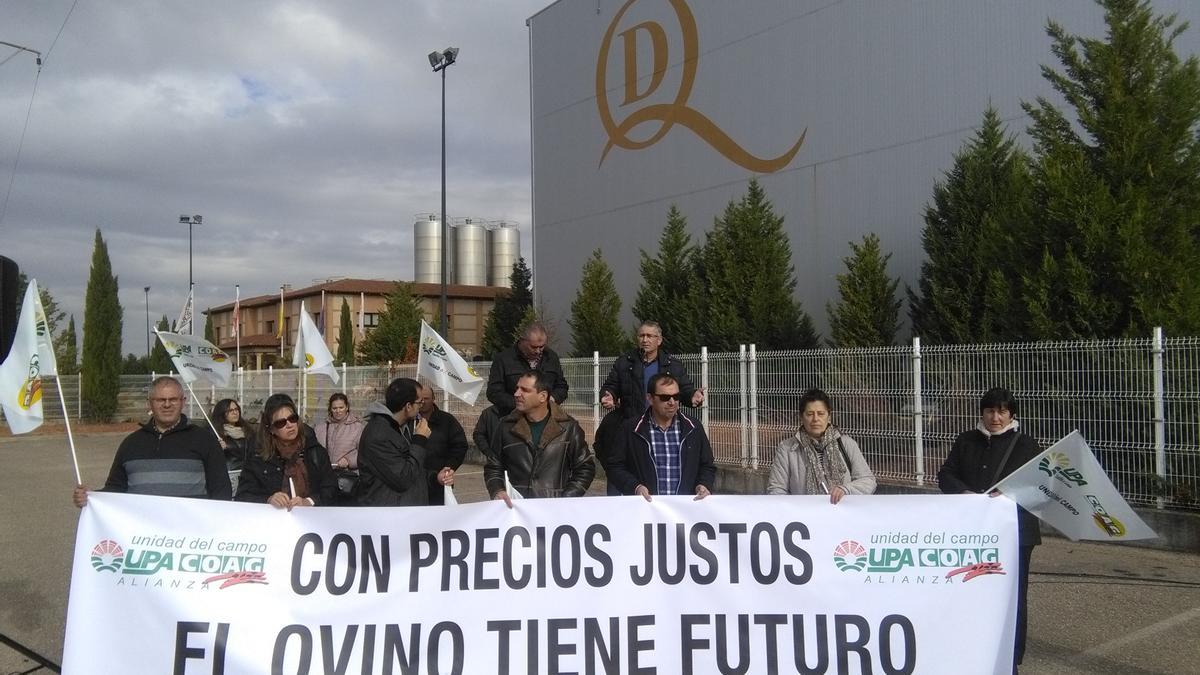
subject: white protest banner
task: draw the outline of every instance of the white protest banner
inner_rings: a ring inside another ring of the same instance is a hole
[[[474,405],[476,399],[486,383],[450,344],[430,326],[426,322],[422,321],[417,369],[418,375],[426,377],[433,381],[436,385],[470,405]]]
[[[92,492],[77,531],[62,673],[414,673],[637,672],[709,674],[724,670],[753,673],[796,672],[799,663],[818,673],[1011,673],[1018,560],[1016,510],[1010,501],[981,496],[881,496],[845,500],[835,507],[825,497],[715,496],[696,502],[691,497],[530,499],[506,508],[501,502],[403,509],[318,507],[281,511],[265,505]]]
[[[318,373],[328,376],[336,385],[340,377],[333,363],[333,357],[328,348],[323,337],[307,312],[302,300],[300,312],[300,324],[297,329],[293,357],[293,365],[303,368],[312,373]]]
[[[0,366],[0,403],[12,434],[20,434],[32,431],[43,424],[42,376],[56,376],[56,361],[47,319],[42,305],[36,280],[31,280],[27,287],[9,354]]]
[[[1073,540],[1119,541],[1154,538],[1158,535],[1141,519],[1120,494],[1096,459],[1080,432],[1075,430],[999,482],[995,488]]]
[[[199,379],[209,382],[214,385],[223,387],[227,385],[231,376],[232,364],[225,352],[203,338],[185,334],[155,331],[184,382],[190,384]]]

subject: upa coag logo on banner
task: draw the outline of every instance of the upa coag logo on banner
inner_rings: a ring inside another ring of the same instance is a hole
[[[427,336],[422,343],[422,349],[427,355],[437,357],[443,360],[447,358],[447,353],[445,349],[439,341],[433,338]]]
[[[164,536],[134,536],[130,545],[124,546],[112,539],[102,539],[90,551],[90,562],[96,572],[117,574],[116,585],[122,586],[190,590],[208,590],[214,583],[219,590],[241,584],[268,584],[265,569],[266,544],[226,541],[198,537],[189,540],[185,537],[175,538]]]
[[[1052,452],[1045,457],[1038,463],[1038,470],[1070,487],[1080,487],[1088,484],[1083,475],[1079,470],[1071,466],[1068,455],[1060,452]]]
[[[833,550],[833,563],[843,572],[865,572],[864,583],[871,584],[901,583],[908,584],[948,585],[956,581],[966,582],[981,576],[1005,573],[1000,560],[999,536],[994,534],[930,532],[892,532],[871,535],[869,547],[853,539],[842,541]]]
[[[626,26],[626,15],[639,0],[629,0],[617,11],[602,40],[597,60],[595,89],[599,116],[608,138],[600,158],[600,165],[614,146],[634,151],[647,148],[661,140],[676,124],[686,128],[708,144],[728,160],[752,172],[773,174],[790,163],[804,142],[807,129],[802,130],[799,136],[786,151],[775,157],[758,157],[741,146],[708,117],[688,104],[696,79],[700,56],[699,33],[695,18],[686,0],[668,0],[677,24],[670,27],[682,49],[681,70],[674,97],[667,101],[652,103],[644,101],[658,91],[666,79],[671,53],[667,27],[657,21],[649,20]],[[612,69],[623,74],[622,98],[615,111],[609,99],[609,75],[611,61],[624,61]],[[644,79],[638,70],[639,50],[648,44],[650,51],[651,70],[644,88],[638,85]],[[634,130],[646,124],[656,124],[649,133],[633,138]],[[619,46],[614,57],[613,43],[619,41]],[[618,122],[616,115],[624,115]]]
[[[1087,495],[1085,496],[1093,510],[1093,521],[1097,526],[1100,529],[1111,537],[1116,538],[1120,538],[1125,536],[1127,531],[1125,526],[1121,521],[1107,513],[1105,509],[1097,496],[1093,495]]]

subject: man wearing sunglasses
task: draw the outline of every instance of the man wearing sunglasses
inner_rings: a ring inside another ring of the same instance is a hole
[[[426,444],[431,432],[428,422],[419,415],[420,384],[409,378],[397,378],[388,385],[383,403],[373,402],[366,408],[367,422],[360,439],[358,460],[360,476],[356,492],[360,506],[427,506],[428,494],[425,467]]]
[[[716,472],[712,449],[703,427],[690,417],[680,412],[680,384],[668,373],[659,373],[649,380],[648,407],[642,415],[624,422],[613,449],[607,479],[625,495],[641,495],[649,502],[652,495],[694,495],[698,501],[711,494]]]
[[[147,423],[124,439],[116,453],[103,491],[181,497],[193,497],[228,500],[232,499],[232,490],[221,446],[211,430],[193,425],[182,412],[186,400],[180,383],[168,376],[155,378],[149,389],[148,400],[151,417]],[[77,485],[72,494],[76,506],[82,508],[87,502],[87,485]]]

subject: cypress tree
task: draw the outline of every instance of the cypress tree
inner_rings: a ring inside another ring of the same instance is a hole
[[[686,217],[673,204],[669,210],[666,224],[660,237],[657,257],[651,257],[642,249],[640,267],[642,281],[631,309],[637,321],[654,320],[661,325],[664,337],[664,348],[675,353],[696,352],[701,346],[700,327],[703,323],[702,311],[703,305],[698,295],[701,290],[697,260],[699,253],[686,229]]]
[[[212,319],[211,308],[205,311],[206,319],[204,329],[204,339],[217,346],[217,341],[215,333],[215,330]]]
[[[59,373],[64,375],[78,373],[78,352],[76,328],[73,313],[69,320],[66,330],[55,336],[55,353]]]
[[[155,335],[152,339],[152,349],[147,364],[149,371],[160,375],[172,372],[174,368],[173,362],[171,361],[168,353],[160,340]],[[157,330],[165,332],[169,331],[170,323],[167,316],[163,315],[159,322],[156,325]]]
[[[925,207],[922,241],[927,259],[922,263],[917,292],[908,289],[909,309],[914,334],[934,343],[992,342],[1026,337],[1020,272],[1037,253],[1030,248],[1031,184],[1028,158],[1005,132],[997,110],[988,105],[978,131],[955,156],[954,165],[934,188],[932,203]]]
[[[1187,27],[1173,16],[1155,15],[1149,2],[1130,0],[1097,0],[1104,11],[1107,30],[1103,38],[1076,36],[1051,20],[1046,28],[1062,70],[1044,66],[1041,73],[1067,104],[1063,111],[1044,98],[1023,105],[1030,118],[1036,161],[1034,175],[1038,255],[1025,280],[1031,327],[1037,338],[1145,336],[1154,325],[1180,335],[1200,331],[1200,217],[1200,61],[1194,55],[1183,61],[1175,52],[1174,41]]]
[[[628,348],[629,342],[618,321],[621,305],[620,298],[616,290],[612,272],[603,257],[601,249],[596,249],[582,267],[580,284],[575,298],[571,305],[571,316],[568,323],[572,330],[572,343],[574,356],[590,356],[595,350],[604,355],[616,355]]]
[[[358,348],[360,363],[371,364],[385,364],[389,361],[398,362],[415,362],[415,347],[420,335],[420,324],[424,317],[419,300],[413,293],[412,283],[398,282],[393,292],[386,297],[384,310],[379,314],[376,327],[369,332]]]
[[[777,215],[757,180],[751,180],[746,195],[738,202],[730,201],[721,217],[715,220],[713,229],[707,234],[702,256],[705,294],[708,304],[705,335],[708,347],[723,351],[737,350],[739,344],[755,343],[761,349],[813,348],[819,344],[811,319],[794,296],[796,281],[788,237],[783,228],[783,217]]]
[[[844,259],[847,269],[846,273],[837,275],[840,300],[836,306],[832,303],[827,304],[831,332],[830,347],[868,347],[893,345],[899,325],[899,310],[901,302],[897,297],[898,280],[891,278],[887,271],[887,264],[892,254],[882,255],[879,236],[873,233],[865,236],[861,244],[850,243],[852,255]]]
[[[480,351],[483,356],[491,357],[514,344],[523,325],[522,321],[526,314],[533,306],[531,282],[532,274],[523,257],[514,263],[510,278],[510,293],[505,297],[498,297],[486,320]]]
[[[123,313],[119,302],[117,277],[113,274],[106,244],[97,227],[89,279],[85,296],[85,308],[81,387],[82,398],[86,401],[90,420],[109,422],[116,410],[120,385],[119,376],[122,368],[121,339]]]
[[[343,298],[340,315],[337,352],[336,357],[337,362],[356,366],[354,330],[350,314],[350,308],[347,300]]]

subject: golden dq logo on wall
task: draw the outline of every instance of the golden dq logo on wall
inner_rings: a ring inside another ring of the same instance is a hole
[[[667,0],[678,20],[683,50],[682,75],[678,91],[672,102],[646,105],[631,112],[619,124],[615,119],[610,105],[607,78],[610,53],[615,36],[620,37],[624,66],[624,96],[618,108],[624,108],[645,99],[655,92],[663,82],[669,60],[667,31],[659,22],[645,21],[618,31],[627,12],[638,0],[628,0],[619,10],[605,33],[598,56],[596,72],[596,92],[598,109],[608,140],[601,155],[600,164],[614,146],[637,151],[659,142],[677,123],[689,129],[730,161],[748,170],[760,173],[772,173],[786,166],[794,157],[804,142],[806,129],[787,151],[774,158],[757,157],[743,148],[704,114],[689,106],[688,102],[696,77],[699,53],[696,20],[685,0]],[[646,35],[652,50],[652,73],[644,90],[639,90],[637,56],[639,32]],[[634,140],[628,135],[638,126],[649,122],[657,122],[661,125],[650,137],[643,140]]]

